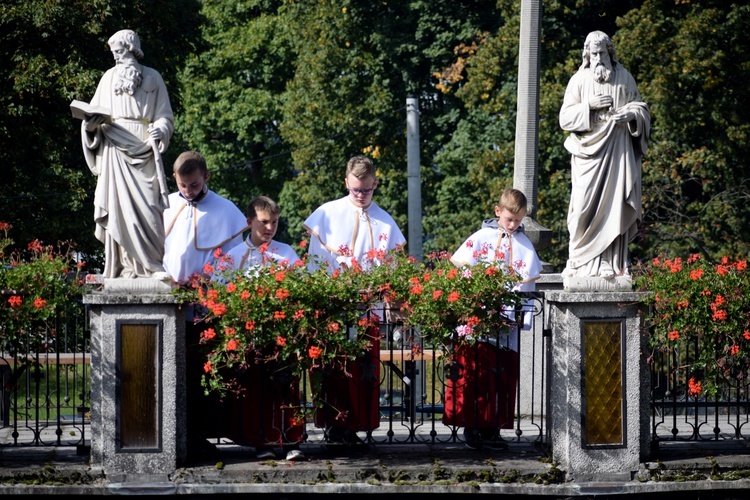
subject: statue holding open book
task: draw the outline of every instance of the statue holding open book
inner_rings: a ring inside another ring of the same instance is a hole
[[[163,210],[168,207],[168,192],[161,155],[166,151],[174,129],[174,118],[166,87],[160,74],[154,69],[142,65],[137,61],[143,57],[138,35],[133,30],[120,30],[107,41],[115,60],[115,66],[105,72],[90,103],[75,101],[70,105],[73,116],[82,119],[81,133],[85,159],[92,173],[98,177],[94,201],[94,217],[96,224],[96,237],[105,244],[105,261],[104,278],[146,278],[169,279],[163,268],[164,245]]]

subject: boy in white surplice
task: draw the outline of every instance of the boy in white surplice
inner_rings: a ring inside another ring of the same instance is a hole
[[[393,218],[373,201],[373,196],[378,183],[375,167],[370,159],[364,156],[356,156],[348,160],[345,179],[345,184],[349,194],[342,198],[325,203],[313,212],[303,224],[310,235],[309,254],[309,266],[312,271],[323,265],[332,273],[342,266],[351,266],[355,260],[364,270],[377,263],[364,258],[374,250],[392,251],[405,245],[405,238]],[[343,442],[351,444],[360,444],[356,431],[370,431],[379,427],[380,330],[376,327],[367,334],[371,336],[371,347],[363,357],[349,362],[350,378],[339,369],[324,375],[323,397],[329,404],[316,412],[315,425],[327,428],[326,437],[329,442]]]

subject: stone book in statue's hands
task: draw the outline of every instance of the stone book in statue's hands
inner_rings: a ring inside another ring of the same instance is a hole
[[[102,115],[105,117],[105,121],[109,122],[111,118],[111,112],[109,109],[99,106],[93,106],[90,104],[83,101],[73,100],[70,105],[71,111],[74,118],[83,120],[94,115]]]

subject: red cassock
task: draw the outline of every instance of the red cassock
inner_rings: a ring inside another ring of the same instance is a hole
[[[282,370],[276,362],[262,362],[251,364],[244,370],[238,373],[237,381],[242,390],[240,394],[231,393],[227,398],[227,408],[225,413],[227,437],[237,444],[262,448],[266,447],[297,443],[302,440],[304,418],[300,415],[299,377],[294,376],[290,369]]]
[[[378,428],[380,424],[379,402],[380,370],[380,334],[379,327],[371,327],[368,332],[371,339],[370,349],[361,357],[347,362],[346,369],[348,376],[341,367],[337,367],[312,370],[311,375],[313,390],[318,386],[322,407],[316,409],[314,419],[315,426],[321,428],[339,427],[354,431],[369,431]],[[316,380],[321,381],[321,385],[316,384]]]
[[[456,348],[451,358],[451,364],[446,366],[444,424],[470,428],[484,428],[509,429],[513,427],[516,393],[519,369],[519,356],[517,352],[485,342],[478,342],[473,345],[462,345]]]

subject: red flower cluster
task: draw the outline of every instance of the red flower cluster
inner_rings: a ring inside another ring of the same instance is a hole
[[[691,377],[688,382],[688,391],[689,395],[694,396],[695,396],[699,395],[702,391],[702,384],[699,382],[693,377]]]
[[[316,346],[310,346],[308,350],[308,356],[312,359],[318,359],[321,355],[323,351],[320,347]]]
[[[651,346],[669,356],[678,356],[675,383],[687,385],[691,395],[701,394],[708,398],[722,393],[722,384],[731,384],[733,379],[744,381],[750,365],[750,277],[745,260],[733,262],[724,256],[718,264],[707,263],[697,254],[693,254],[685,260],[657,258],[652,260],[650,266],[639,266],[634,273],[637,291],[652,292],[648,300],[652,306],[644,324],[648,327]],[[690,345],[690,349],[684,349],[685,344]]]

